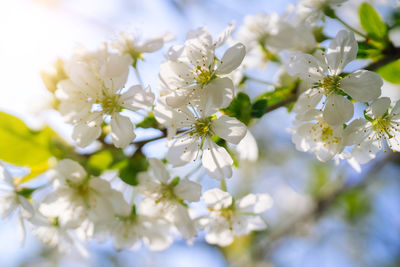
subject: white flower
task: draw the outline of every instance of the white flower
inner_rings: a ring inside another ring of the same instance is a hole
[[[4,219],[8,217],[12,214],[16,212],[18,216],[18,234],[20,243],[23,243],[25,239],[25,226],[24,219],[32,217],[34,214],[34,210],[32,205],[24,195],[26,193],[30,194],[33,191],[28,191],[31,189],[26,189],[20,186],[16,185],[13,178],[10,174],[0,162],[0,216]]]
[[[38,213],[37,212],[35,217],[29,220],[34,226],[34,234],[43,242],[52,247],[57,248],[60,252],[65,253],[69,253],[74,247],[83,257],[88,257],[88,252],[84,246],[75,238],[71,232],[71,228],[64,228],[59,225],[58,218],[47,218]]]
[[[58,83],[58,89],[55,94],[60,101],[59,110],[66,120],[75,125],[72,137],[81,147],[85,147],[99,137],[101,133],[101,125],[105,118],[110,117],[111,132],[112,140],[115,146],[123,148],[127,146],[135,137],[132,123],[128,117],[120,115],[120,111],[124,108],[133,111],[151,106],[154,100],[154,95],[148,87],[144,91],[140,85],[133,86],[127,90],[123,91],[129,72],[129,67],[132,63],[132,59],[127,55],[119,55],[108,52],[105,47],[95,52],[79,54],[72,58],[64,68],[69,78]]]
[[[194,107],[183,107],[176,109],[180,116],[174,116],[175,113],[169,113],[173,117],[162,118],[167,124],[176,126],[170,130],[174,131],[173,136],[178,128],[183,128],[181,133],[172,141],[171,146],[166,157],[168,161],[175,166],[182,166],[197,159],[201,151],[203,151],[202,158],[202,163],[210,177],[218,179],[222,179],[231,177],[233,160],[225,148],[216,144],[210,137],[216,135],[233,144],[237,144],[242,140],[248,130],[245,125],[235,118],[223,115],[218,118],[214,113],[218,110],[209,99],[208,95],[204,95],[198,108]],[[159,116],[155,113],[156,118]]]
[[[297,15],[301,21],[314,25],[320,21],[324,16],[324,13],[329,10],[346,2],[348,0],[302,0],[297,7]]]
[[[162,63],[159,78],[160,84],[166,97],[166,103],[173,107],[178,107],[189,103],[197,104],[198,98],[205,92],[209,91],[214,93],[215,97],[209,100],[212,101],[221,108],[228,106],[233,97],[234,87],[231,79],[224,77],[237,68],[241,63],[245,55],[245,48],[243,44],[237,43],[228,49],[220,60],[216,60],[215,49],[225,41],[230,32],[229,27],[214,43],[211,36],[206,28],[200,28],[189,32],[184,46],[175,46],[171,48],[166,62]]]
[[[150,167],[149,172],[143,173],[139,173],[138,177],[139,181],[138,190],[147,197],[141,202],[139,208],[140,214],[156,217],[162,215],[162,217],[175,225],[185,239],[191,242],[197,233],[192,220],[189,215],[188,209],[183,201],[196,202],[200,200],[201,190],[201,186],[198,184],[187,179],[180,179],[177,177],[171,179],[170,175],[162,162],[156,159],[149,159]]]
[[[166,249],[171,245],[173,241],[170,224],[161,218],[152,218],[144,215],[132,214],[133,215],[117,216],[117,218],[111,234],[114,238],[114,245],[117,250],[126,249],[139,249],[141,240],[150,250],[158,251]]]
[[[171,33],[166,33],[159,36],[156,36],[145,41],[139,41],[139,37],[137,35],[131,34],[124,32],[122,32],[119,39],[115,40],[110,45],[121,54],[127,54],[132,58],[133,62],[133,66],[136,67],[137,62],[139,59],[143,59],[143,53],[152,53],[156,51],[161,49],[165,43],[172,41],[174,37]]]
[[[292,130],[292,141],[296,146],[299,151],[307,152],[308,151],[314,153],[317,159],[324,162],[334,158],[334,156],[341,153],[344,149],[343,140],[343,124],[335,127],[330,126],[324,119],[321,112],[317,110],[313,110],[313,112],[309,112],[308,117],[309,122],[303,122],[299,121]]]
[[[254,15],[249,15],[244,18],[244,25],[238,30],[238,40],[244,43],[248,52],[253,53],[256,51],[261,52],[262,58],[271,59],[269,53],[276,53],[285,49],[308,52],[315,47],[315,39],[310,29],[304,25],[293,26],[280,17],[275,13],[268,15],[261,13]]]
[[[288,72],[299,77],[314,86],[301,95],[294,108],[295,112],[301,114],[317,107],[323,97],[325,98],[322,104],[323,115],[326,122],[332,126],[338,126],[348,121],[353,117],[354,109],[353,103],[343,95],[346,94],[352,98],[360,102],[368,102],[380,96],[383,82],[380,76],[374,72],[363,70],[356,71],[342,78],[340,75],[347,64],[356,58],[358,47],[353,33],[343,30],[342,29],[331,42],[327,53],[319,52],[315,56],[300,53],[292,57],[291,61],[288,66]]]
[[[124,200],[121,193],[111,188],[108,182],[100,178],[89,176],[83,168],[77,163],[68,159],[59,161],[56,168],[50,172],[54,180],[54,192],[50,193],[39,206],[39,210],[44,216],[52,218],[58,218],[58,224],[64,228],[80,228],[80,236],[85,239],[94,235],[96,223],[101,224],[112,220],[119,206],[123,205]]]
[[[242,140],[239,143],[236,148],[238,152],[240,161],[247,162],[253,162],[257,161],[259,152],[256,140],[249,130],[248,130],[246,134]]]
[[[400,101],[397,101],[394,107],[389,111],[391,100],[386,97],[382,97],[372,102],[372,103],[366,110],[365,114],[367,119],[361,118],[355,120],[349,124],[345,130],[345,135],[346,145],[355,145],[352,151],[352,155],[358,162],[362,164],[366,163],[375,157],[377,153],[383,149],[386,151],[385,141],[388,147],[394,151],[400,151]]]
[[[200,229],[206,229],[207,233],[205,238],[208,243],[212,244],[216,244],[220,246],[226,246],[232,243],[234,239],[234,236],[246,235],[255,230],[264,230],[267,226],[263,220],[258,214],[262,213],[271,207],[273,202],[269,195],[265,194],[250,194],[236,201],[232,197],[229,193],[216,188],[205,192],[203,196],[205,202],[208,206],[209,211],[209,215],[199,218],[197,222]]]

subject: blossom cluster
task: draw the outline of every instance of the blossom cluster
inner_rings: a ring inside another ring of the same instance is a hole
[[[0,215],[5,218],[17,212],[21,239],[24,239],[26,225],[32,226],[34,234],[46,243],[65,252],[74,248],[84,255],[88,254],[83,243],[91,239],[102,241],[111,239],[116,249],[134,249],[143,244],[151,250],[162,250],[168,248],[178,236],[191,244],[201,231],[205,231],[205,241],[225,247],[233,242],[235,237],[266,229],[267,225],[261,214],[272,206],[273,200],[268,194],[249,194],[237,199],[227,191],[225,179],[232,177],[238,161],[244,159],[257,160],[257,144],[247,127],[249,122],[228,111],[237,94],[237,88],[247,77],[246,70],[272,61],[283,66],[276,88],[294,85],[296,100],[292,110],[295,116],[292,129],[292,140],[298,150],[313,153],[321,161],[345,159],[356,167],[373,159],[380,150],[400,151],[400,102],[392,103],[390,98],[381,96],[382,79],[377,73],[367,70],[349,71],[349,63],[357,59],[358,45],[353,31],[341,30],[330,42],[328,48],[323,48],[314,31],[326,14],[332,15],[333,9],[346,0],[304,0],[281,16],[274,14],[259,14],[246,16],[236,36],[233,35],[234,25],[230,25],[214,38],[205,26],[189,31],[183,44],[173,45],[167,51],[159,69],[157,89],[144,86],[138,70],[146,56],[161,49],[174,38],[169,33],[143,41],[133,35],[123,33],[117,40],[104,44],[95,51],[78,50],[69,60],[57,60],[53,70],[42,73],[43,81],[54,98],[54,107],[73,129],[71,136],[77,147],[85,148],[91,145],[96,152],[109,149],[114,161],[133,160],[138,155],[145,157],[144,170],[135,173],[135,182],[128,183],[110,168],[97,175],[93,174],[87,166],[92,153],[62,158],[45,174],[50,182],[44,187],[28,188],[18,179],[14,179],[4,165],[0,164]],[[147,158],[136,140],[134,115],[144,116],[154,120],[151,127],[163,133],[168,152],[158,158]],[[205,170],[207,176],[221,182],[221,188],[203,189],[199,181],[188,175],[177,175],[177,167],[191,168]],[[130,84],[129,74],[136,73],[137,84]],[[201,208],[193,208],[196,202],[203,204]]]

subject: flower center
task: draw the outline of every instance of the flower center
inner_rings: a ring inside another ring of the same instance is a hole
[[[338,93],[340,86],[340,77],[338,76],[333,76],[327,75],[323,80],[323,81],[318,84],[318,87],[322,88],[324,91],[325,95],[327,95],[333,92],[336,93]]]
[[[115,112],[118,112],[120,109],[119,101],[120,95],[116,94],[115,94],[111,96],[105,96],[102,100],[100,104],[102,109],[105,114],[111,115]]]
[[[193,131],[190,133],[193,135],[195,134],[201,136],[206,136],[211,130],[211,118],[207,118],[203,119],[200,119],[196,121],[193,127]]]
[[[382,117],[373,121],[372,124],[373,130],[377,132],[381,135],[382,135],[385,133],[389,139],[393,137],[390,133],[391,123],[390,119],[388,117],[382,118]]]
[[[320,138],[314,138],[314,142],[319,141],[324,143],[324,146],[332,144],[335,144],[340,143],[341,139],[340,137],[334,135],[334,131],[326,122],[320,121],[312,127],[312,131],[314,131],[315,136],[317,136]]]
[[[213,74],[210,70],[199,65],[198,64],[195,68],[195,78],[198,84],[204,85],[208,83],[212,80],[214,75]]]

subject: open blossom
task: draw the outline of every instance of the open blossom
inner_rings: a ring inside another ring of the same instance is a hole
[[[167,61],[162,64],[159,76],[160,83],[163,90],[162,94],[166,94],[166,103],[173,107],[177,107],[190,103],[195,104],[199,97],[205,92],[212,92],[215,96],[208,100],[213,101],[221,108],[228,106],[233,97],[234,88],[232,80],[224,76],[228,75],[240,65],[245,55],[245,48],[243,44],[237,43],[228,49],[220,60],[215,56],[215,49],[224,43],[232,30],[230,25],[214,43],[210,34],[206,28],[200,28],[189,32],[186,41],[183,46],[175,46],[171,48],[167,57]]]
[[[123,108],[133,111],[151,106],[154,100],[154,95],[148,87],[144,91],[141,86],[137,85],[130,88],[124,91],[125,84],[129,73],[129,67],[132,63],[132,59],[127,55],[121,55],[110,53],[105,46],[103,48],[95,52],[76,55],[65,65],[65,72],[69,78],[58,83],[58,89],[55,94],[60,101],[59,110],[66,120],[75,125],[72,137],[80,147],[84,147],[88,145],[99,137],[101,133],[101,125],[106,118],[110,118],[111,133],[112,141],[116,147],[125,148],[135,137],[133,125],[129,118],[120,114]]]
[[[74,237],[71,231],[74,228],[61,227],[58,221],[58,217],[52,218],[49,217],[47,218],[41,215],[38,211],[33,218],[29,220],[34,226],[34,230],[33,233],[43,242],[52,247],[57,248],[60,252],[65,253],[71,252],[71,250],[76,249],[82,256],[86,257],[88,256],[88,252],[84,246]]]
[[[291,129],[292,133],[292,141],[296,146],[299,151],[314,153],[318,160],[325,162],[332,159],[343,151],[344,147],[343,140],[343,125],[332,127],[327,123],[319,110],[314,110],[309,112],[307,122],[297,121],[297,124]]]
[[[170,33],[166,33],[161,35],[150,38],[144,41],[140,41],[137,35],[131,34],[122,31],[119,38],[115,40],[110,45],[121,54],[124,55],[124,54],[128,55],[132,58],[133,62],[133,66],[136,67],[137,62],[139,59],[143,59],[143,54],[148,53],[152,53],[156,51],[161,49],[165,43],[173,40],[174,36]]]
[[[386,151],[386,143],[389,148],[394,151],[400,151],[400,101],[397,101],[394,107],[390,110],[391,99],[383,97],[372,102],[372,103],[366,110],[365,114],[367,119],[361,118],[355,120],[349,124],[345,131],[347,145],[355,145],[352,151],[352,155],[358,162],[362,164],[367,162],[374,158],[378,152],[382,150]]]
[[[175,225],[185,239],[192,241],[197,234],[194,224],[189,214],[188,209],[184,201],[192,202],[196,202],[200,200],[201,192],[201,186],[198,184],[187,179],[171,178],[167,170],[162,162],[156,159],[149,159],[150,167],[150,171],[145,173],[140,173],[138,177],[139,181],[138,190],[147,197],[140,203],[140,213],[153,217],[158,217],[161,213],[164,218]]]
[[[83,168],[77,162],[67,159],[59,161],[56,168],[49,173],[53,179],[54,192],[50,193],[39,206],[39,210],[45,217],[56,218],[59,225],[64,228],[75,228],[79,227],[86,233],[81,237],[86,238],[93,235],[95,230],[95,224],[109,221],[113,219],[115,214],[115,210],[120,206],[123,201],[123,197],[121,193],[111,188],[109,183],[101,178],[89,176]]]
[[[346,2],[348,0],[302,0],[297,7],[297,15],[301,21],[303,21],[312,25],[316,24],[324,17],[324,13],[328,10],[332,9]]]
[[[134,213],[128,214],[127,213],[123,215],[118,215],[113,225],[112,231],[110,233],[114,240],[114,245],[117,250],[126,249],[139,249],[141,241],[148,249],[156,251],[163,250],[169,247],[173,241],[170,224],[165,220],[159,217],[156,218]]]
[[[314,86],[303,93],[299,98],[293,110],[299,114],[308,112],[308,110],[316,108],[323,98],[322,107],[324,120],[331,126],[338,126],[348,121],[353,117],[354,111],[353,103],[345,96],[346,94],[357,101],[362,102],[368,102],[380,96],[383,82],[380,76],[373,72],[365,70],[358,70],[342,78],[341,74],[345,66],[356,58],[358,46],[353,33],[342,29],[331,42],[328,50],[326,54],[320,51],[316,56],[300,53],[293,56],[288,66],[288,72],[299,77]]]
[[[25,239],[25,224],[24,222],[25,218],[31,218],[34,214],[34,210],[32,205],[24,195],[25,193],[29,193],[29,191],[25,191],[22,187],[16,185],[13,178],[10,173],[6,170],[4,166],[0,162],[0,216],[4,219],[8,217],[13,213],[17,213],[18,217],[18,229],[19,239],[22,244]]]
[[[271,59],[269,53],[276,53],[285,49],[308,52],[315,47],[315,39],[310,29],[309,29],[303,25],[298,25],[295,27],[275,13],[269,15],[261,13],[254,15],[249,15],[244,18],[244,25],[239,29],[237,39],[245,45],[248,52],[252,53],[257,52],[258,56],[267,59]]]
[[[241,122],[235,118],[224,115],[217,117],[215,113],[218,107],[215,107],[212,102],[208,101],[208,95],[203,96],[200,107],[180,107],[174,112],[168,113],[172,116],[170,118],[162,117],[161,120],[165,121],[167,125],[175,125],[171,130],[175,132],[169,136],[175,136],[176,129],[181,128],[182,132],[172,141],[166,157],[168,161],[175,166],[182,166],[197,159],[202,150],[202,163],[210,177],[218,179],[228,178],[232,176],[232,168],[233,160],[225,148],[216,144],[211,138],[216,135],[233,144],[238,144],[243,138],[247,131],[246,126]],[[157,107],[158,103],[155,108],[158,112],[154,114],[157,119],[159,114],[163,114],[162,110],[169,107],[162,105]],[[173,116],[178,113],[180,116]]]
[[[212,244],[216,244],[220,246],[226,246],[232,243],[235,236],[239,236],[248,234],[252,231],[265,229],[267,225],[259,215],[269,209],[272,205],[272,200],[268,194],[250,194],[238,200],[234,201],[233,197],[228,193],[216,188],[206,191],[203,195],[204,200],[208,207],[210,213],[206,216],[200,217],[197,222],[200,229],[206,229],[207,233],[205,238],[208,243]]]

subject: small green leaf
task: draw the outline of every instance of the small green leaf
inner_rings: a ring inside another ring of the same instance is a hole
[[[131,158],[127,159],[125,159],[117,163],[112,166],[113,169],[118,169],[119,171],[119,176],[121,180],[130,185],[135,186],[138,184],[137,175],[141,172],[147,171],[149,164],[146,158],[143,154],[139,153],[135,153]]]
[[[368,3],[362,3],[359,10],[359,15],[362,28],[367,32],[368,36],[372,38],[372,39],[381,40],[386,36],[387,32],[387,27],[373,6]]]
[[[136,124],[136,127],[145,128],[152,128],[159,129],[160,127],[159,123],[157,121],[154,116],[152,112],[148,114],[148,117],[144,118],[140,123]]]
[[[267,107],[267,100],[263,99],[260,99],[256,101],[252,104],[251,111],[251,116],[254,118],[261,118],[265,113],[265,111]]]
[[[366,216],[370,212],[371,208],[371,200],[369,196],[361,189],[355,189],[347,192],[342,195],[338,200],[338,204],[343,208],[345,213],[345,217],[349,222],[353,223],[362,218]]]
[[[378,60],[381,56],[382,58],[382,49],[385,47],[380,47],[376,45],[373,44],[377,42],[358,42],[358,49],[357,58],[364,59],[369,59]]]
[[[294,95],[296,86],[297,86],[297,83],[294,83],[289,86],[281,87],[277,88],[273,91],[267,92],[257,97],[257,100],[266,100],[268,104],[268,106],[271,106],[280,102]]]
[[[226,108],[221,111],[228,116],[235,117],[242,122],[247,125],[250,121],[252,117],[251,114],[251,102],[249,96],[246,94],[241,92],[237,94],[237,95],[232,101],[230,105]]]
[[[103,150],[101,151],[96,153],[91,156],[90,157],[88,161],[87,165],[89,172],[96,176],[100,175],[100,174],[110,166],[113,161],[113,156],[110,150]]]
[[[378,69],[377,72],[382,78],[391,83],[398,84],[400,84],[400,60],[396,60],[396,61],[390,63]]]
[[[21,166],[34,166],[42,163],[53,156],[50,150],[52,139],[56,134],[51,129],[47,127],[40,131],[34,131],[28,128],[22,120],[4,112],[0,112],[0,159],[13,164]]]

